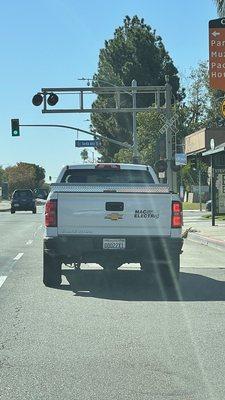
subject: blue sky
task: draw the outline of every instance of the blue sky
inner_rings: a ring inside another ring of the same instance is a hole
[[[31,102],[33,95],[43,87],[79,86],[84,84],[76,80],[82,76],[90,77],[96,72],[100,47],[104,47],[104,41],[113,37],[114,29],[122,24],[125,15],[143,17],[146,23],[152,26],[162,38],[164,43],[180,73],[184,85],[191,68],[196,66],[199,61],[208,59],[208,20],[217,18],[215,6],[212,0],[115,0],[111,2],[100,0],[40,0],[36,1],[20,0],[12,0],[1,3],[0,20],[0,50],[1,58],[0,71],[1,92],[0,135],[0,165],[7,166],[20,161],[36,163],[46,168],[46,177],[50,176],[56,177],[62,165],[72,163],[80,162],[80,149],[75,149],[74,145],[75,135],[70,131],[62,129],[28,128],[21,128],[21,136],[17,138],[11,138],[10,123],[10,118],[19,118],[21,124],[37,124],[52,123],[76,126],[85,129],[89,130],[88,114],[55,114],[47,115],[41,113],[41,107],[34,107]],[[79,139],[91,138],[80,134]]]

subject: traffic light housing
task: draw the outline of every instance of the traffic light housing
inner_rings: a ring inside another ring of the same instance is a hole
[[[195,157],[191,159],[190,164],[192,169],[197,170],[198,164],[197,166],[197,161],[196,157]]]
[[[12,135],[13,137],[17,137],[20,136],[19,123],[19,119],[11,119],[11,123]]]
[[[180,171],[181,167],[181,165],[176,165],[174,157],[171,161],[170,167],[171,165],[171,169],[173,172],[177,172]]]
[[[166,171],[167,169],[167,161],[163,159],[159,159],[161,160],[157,160],[154,165],[155,168],[158,173],[161,173]]]

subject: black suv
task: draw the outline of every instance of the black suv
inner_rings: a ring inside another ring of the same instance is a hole
[[[16,211],[32,211],[35,215],[36,211],[36,204],[35,199],[33,193],[30,189],[23,189],[19,190],[15,190],[12,195],[11,202],[11,211],[12,215]]]

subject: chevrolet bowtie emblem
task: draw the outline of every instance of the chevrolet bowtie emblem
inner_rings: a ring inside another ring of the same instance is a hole
[[[110,213],[112,214],[107,214],[105,217],[105,219],[110,219],[112,221],[116,221],[123,218],[123,215],[115,213]]]

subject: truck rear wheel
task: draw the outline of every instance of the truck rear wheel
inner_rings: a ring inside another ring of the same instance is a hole
[[[60,286],[61,282],[61,263],[58,257],[51,256],[45,252],[44,251],[43,264],[43,282],[45,286],[50,287],[56,287]]]

